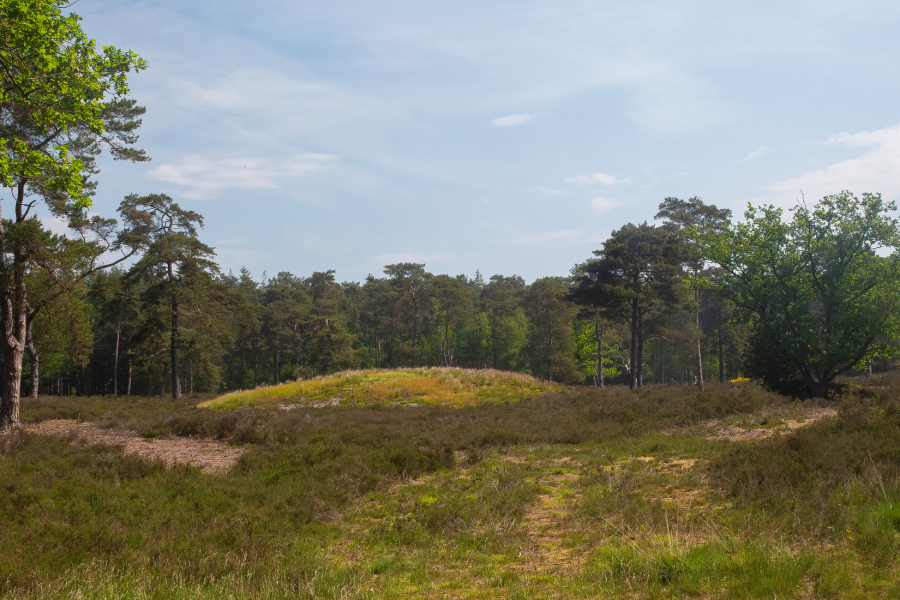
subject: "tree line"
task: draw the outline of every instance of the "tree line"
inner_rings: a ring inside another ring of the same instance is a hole
[[[892,356],[898,325],[898,223],[890,214],[897,208],[876,194],[828,196],[811,208],[801,201],[789,216],[771,206],[750,208],[741,222],[733,222],[730,211],[692,199],[665,198],[654,218],[660,224],[628,224],[613,232],[600,249],[566,275],[541,278],[529,284],[516,275],[433,275],[418,263],[393,264],[362,282],[336,282],[333,270],[303,275],[220,272],[213,249],[199,239],[203,218],[162,193],[124,198],[116,219],[90,214],[100,154],[136,163],[150,159],[135,145],[144,109],[128,96],[127,76],[148,67],[134,52],[97,46],[83,33],[77,14],[63,15],[66,0],[0,0],[0,183],[12,194],[0,202],[0,343],[3,393],[0,402],[0,427],[16,426],[23,381],[31,393],[138,394],[233,390],[347,369],[446,366],[513,370],[564,383],[627,383],[635,389],[647,382],[704,384],[704,378],[756,377],[777,390],[822,395],[841,372]],[[67,222],[70,234],[53,235],[35,215],[38,210]]]

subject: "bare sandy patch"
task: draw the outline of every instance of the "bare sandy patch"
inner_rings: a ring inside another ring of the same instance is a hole
[[[811,424],[823,418],[837,416],[837,411],[832,408],[809,408],[798,414],[791,414],[795,418],[784,417],[782,423],[769,427],[762,426],[756,427],[749,427],[740,425],[726,424],[720,421],[710,421],[703,424],[714,431],[711,435],[706,436],[707,439],[741,441],[766,439],[782,433],[792,431]],[[779,415],[775,412],[765,417],[769,419],[778,419]]]
[[[170,467],[176,463],[189,464],[212,474],[221,475],[234,465],[246,449],[229,447],[224,441],[210,439],[178,437],[169,439],[146,439],[131,431],[99,428],[92,423],[61,419],[23,425],[23,431],[34,434],[62,436],[74,436],[85,444],[122,446],[125,452],[164,461]]]

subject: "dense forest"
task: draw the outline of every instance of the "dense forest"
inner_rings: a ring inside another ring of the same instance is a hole
[[[791,346],[781,347],[769,337],[787,325],[777,323],[799,302],[807,315],[833,321],[826,308],[842,308],[841,294],[854,293],[849,287],[827,301],[802,299],[803,282],[786,282],[782,308],[770,297],[771,315],[751,305],[759,291],[739,286],[749,267],[711,266],[702,253],[713,254],[725,239],[738,244],[741,227],[731,226],[730,213],[695,199],[666,198],[656,216],[661,225],[627,225],[614,232],[594,257],[574,267],[568,276],[544,277],[529,284],[516,275],[433,275],[423,264],[405,263],[386,265],[381,276],[370,275],[363,283],[336,281],[334,271],[254,277],[249,271],[220,273],[212,249],[198,240],[200,215],[184,210],[165,195],[128,201],[153,204],[159,231],[133,266],[94,272],[44,305],[30,317],[25,376],[31,394],[173,394],[244,389],[351,369],[447,366],[518,371],[562,383],[592,385],[661,383],[702,385],[704,377],[721,381],[747,376],[767,379],[775,386],[798,386],[800,369],[789,367]],[[831,370],[884,364],[893,346],[883,323],[844,323],[845,327],[865,325],[878,336],[855,331],[851,354],[840,358]],[[875,245],[853,237],[865,234],[834,226],[837,210],[851,215],[883,208],[876,196],[859,201],[846,194],[825,199],[818,210],[829,215],[834,242]],[[858,281],[860,271],[841,285],[866,287],[863,297],[873,296],[895,270],[892,258],[881,258],[868,250],[858,255],[869,264],[871,283]],[[835,354],[819,338],[801,353]],[[764,284],[769,295],[778,295],[778,278]],[[773,257],[790,258],[789,249],[772,247]],[[760,264],[762,271],[778,275],[780,265]],[[888,298],[876,314],[890,312],[893,302]],[[816,215],[801,211],[794,220],[808,221]],[[873,224],[884,218],[873,214],[864,222]],[[825,275],[837,276],[833,264]],[[767,218],[782,221],[774,212]]]
[[[527,282],[515,274],[434,275],[421,263],[392,264],[361,282],[338,282],[332,269],[309,274],[221,272],[213,249],[201,240],[203,217],[162,194],[125,197],[117,219],[90,214],[100,155],[133,162],[149,160],[135,145],[144,109],[128,96],[127,75],[148,67],[135,53],[106,46],[100,53],[80,28],[77,15],[62,16],[60,2],[9,3],[0,27],[2,79],[0,102],[0,182],[10,192],[0,225],[0,318],[2,325],[3,394],[1,424],[18,424],[18,398],[29,393],[138,395],[228,391],[352,369],[446,366],[511,370],[570,384],[628,383],[633,389],[649,382],[703,386],[704,379],[756,378],[781,391],[821,396],[839,374],[890,359],[898,328],[898,222],[889,215],[896,207],[876,194],[828,196],[811,208],[801,201],[788,216],[773,206],[751,207],[742,219],[699,199],[664,198],[652,223],[628,224],[613,232],[597,251],[566,273]],[[54,235],[36,213],[67,221],[70,235]]]

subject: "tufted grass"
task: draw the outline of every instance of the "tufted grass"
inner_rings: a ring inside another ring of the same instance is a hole
[[[708,440],[710,418],[752,429],[809,407],[749,385],[709,385],[708,389],[648,387],[643,390],[570,388],[520,399],[492,399],[472,405],[387,402],[279,409],[280,400],[251,407],[203,409],[191,402],[44,397],[23,407],[27,421],[80,415],[107,426],[128,427],[156,436],[213,436],[249,446],[239,463],[223,478],[124,454],[119,447],[85,447],[73,439],[19,435],[0,436],[0,597],[21,600],[44,598],[273,598],[894,598],[900,593],[900,403],[891,381],[845,381],[842,397],[832,398],[840,414],[761,441]]]

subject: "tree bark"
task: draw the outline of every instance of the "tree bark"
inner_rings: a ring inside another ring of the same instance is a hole
[[[113,385],[113,396],[116,397],[118,393],[118,370],[119,356],[120,334],[120,325],[117,327],[114,360]]]
[[[601,320],[595,316],[594,328],[596,343],[597,341],[597,377],[596,381],[597,387],[604,388],[605,384],[603,369],[603,365],[604,355],[602,346],[604,337],[603,324]]]
[[[637,366],[638,358],[638,339],[639,317],[639,304],[636,296],[632,301],[631,334],[631,340],[629,362],[630,360],[629,379],[629,385],[630,389],[634,389],[638,387],[638,370]]]
[[[19,412],[21,387],[22,360],[25,346],[27,302],[24,280],[26,257],[19,246],[8,248],[5,241],[5,229],[0,218],[0,298],[2,321],[4,369],[3,392],[0,401],[0,430],[21,428]],[[24,220],[22,209],[25,198],[25,189],[26,181],[22,178],[17,186],[16,203],[16,223]],[[7,264],[6,255],[12,250],[12,264]]]
[[[39,396],[39,355],[33,344],[32,335],[32,324],[35,313],[33,313],[26,318],[26,349],[29,355],[30,360],[31,382],[31,387],[30,398],[35,399]]]
[[[182,398],[179,369],[179,357],[178,353],[179,335],[179,305],[173,290],[173,295],[171,304],[172,308],[171,350],[171,367],[172,389],[172,395],[173,399],[178,400]]]
[[[721,308],[720,304],[717,313],[717,321],[718,343],[719,369],[719,379],[720,383],[724,383],[725,377],[724,350],[724,343],[722,329]]]
[[[132,360],[130,356],[128,359],[128,371],[127,386],[126,395],[130,397],[131,393],[132,373]]]
[[[700,307],[699,290],[695,290],[696,318],[696,324],[698,333],[697,344],[696,362],[697,366],[697,384],[701,392],[704,390],[702,355],[701,343],[700,322]],[[698,275],[695,269],[695,277]]]

